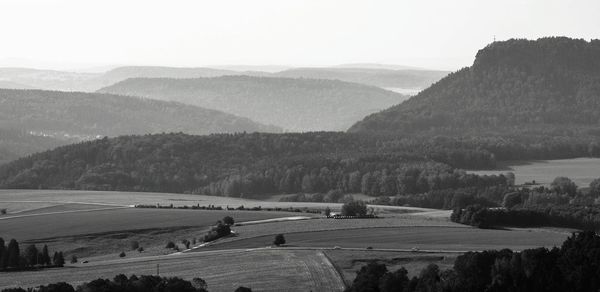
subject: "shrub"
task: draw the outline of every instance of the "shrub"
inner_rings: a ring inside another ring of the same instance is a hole
[[[6,215],[7,213],[7,209],[6,208],[2,208],[1,210],[0,208],[0,215]]]
[[[342,215],[345,216],[365,216],[367,213],[367,206],[365,202],[361,201],[351,201],[353,202],[348,202],[343,205],[342,208]]]
[[[78,259],[76,255],[72,255],[71,258],[70,263],[77,263],[78,261]]]
[[[121,258],[126,256],[125,252],[123,251],[119,254],[119,258],[120,256]]]
[[[166,246],[165,248],[167,248],[171,249],[176,247],[174,242],[170,241],[169,241]]]
[[[286,243],[286,241],[283,234],[278,234],[277,236],[276,234],[273,244],[276,244],[274,245],[278,246],[282,245]]]
[[[141,247],[138,247],[137,251],[141,253],[142,252],[144,251],[144,248],[140,246]]]
[[[234,221],[235,222],[233,218],[229,216],[225,216],[223,219],[223,223],[231,226],[234,225]]]

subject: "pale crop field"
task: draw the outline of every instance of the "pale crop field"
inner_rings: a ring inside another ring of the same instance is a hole
[[[523,184],[534,180],[539,184],[549,185],[556,177],[563,176],[570,178],[580,187],[587,187],[592,180],[600,177],[600,158],[578,158],[574,159],[548,160],[516,162],[507,165],[505,170],[477,171],[469,171],[469,172],[482,175],[500,174],[508,172],[512,172],[515,174],[516,184]]]
[[[459,251],[476,251],[508,248],[514,250],[521,250],[529,248],[560,246],[570,234],[565,232],[537,229],[502,230],[435,226],[407,226],[403,227],[380,227],[345,229],[307,232],[285,232],[286,246],[295,247],[307,247],[330,248],[336,247],[347,248],[364,248],[371,247],[377,249],[409,249],[416,248],[420,250]],[[266,235],[222,242],[212,245],[210,249],[226,249],[263,247],[272,245],[274,235]]]
[[[338,203],[285,202],[277,202],[225,197],[183,194],[165,193],[130,192],[86,191],[44,190],[0,190],[0,208],[6,208],[10,209],[17,204],[22,207],[23,202],[54,204],[74,203],[89,204],[95,204],[113,206],[129,206],[141,204],[148,205],[154,205],[159,204],[163,206],[173,205],[176,206],[186,206],[198,205],[203,206],[212,205],[225,207],[229,206],[235,208],[240,206],[251,207],[276,208],[301,208],[322,209],[329,207],[334,210],[339,210],[342,204]],[[398,212],[415,212],[432,211],[432,209],[395,206],[373,206],[377,211],[384,212],[387,210]]]
[[[198,276],[207,282],[209,291],[214,292],[225,291],[230,292],[241,286],[249,287],[254,291],[343,291],[344,287],[343,281],[333,266],[321,251],[303,250],[259,250],[255,251],[233,251],[209,253],[195,253],[135,259],[110,261],[99,263],[82,264],[74,267],[31,272],[3,273],[0,279],[0,289],[17,286],[28,287],[63,281],[76,285],[99,278],[113,278],[116,274],[156,275],[156,264],[159,264],[160,276],[177,276],[189,281]]]

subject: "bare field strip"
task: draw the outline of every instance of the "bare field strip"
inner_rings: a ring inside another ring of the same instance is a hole
[[[198,195],[166,193],[130,192],[88,191],[52,190],[0,190],[0,205],[8,201],[33,201],[56,202],[89,203],[112,204],[126,206],[140,204],[155,204],[180,206],[187,205],[189,206],[198,204],[202,206],[208,205],[237,207],[242,205],[246,207],[283,208],[306,208],[323,209],[328,206],[334,210],[339,210],[342,204],[338,203],[287,202],[277,202],[225,197]],[[380,212],[392,211],[397,212],[418,212],[435,211],[432,209],[395,206],[383,206],[375,205],[374,208]]]
[[[258,250],[253,252],[239,251],[230,251],[223,253],[198,253],[158,257],[92,264],[88,266],[84,264],[74,268],[52,269],[34,272],[3,273],[0,279],[0,289],[17,286],[30,287],[53,282],[64,281],[77,285],[100,277],[111,278],[120,273],[142,275],[156,274],[156,264],[160,263],[160,276],[176,276],[189,280],[198,276],[207,281],[209,291],[224,291],[231,292],[241,285],[249,287],[255,291],[343,291],[344,283],[322,251],[302,250]]]
[[[296,247],[317,247],[330,248],[335,246],[353,248],[363,248],[372,247],[378,249],[406,249],[417,248],[422,250],[461,251],[497,249],[509,248],[515,250],[520,250],[528,248],[560,246],[569,235],[568,233],[548,231],[516,230],[502,230],[467,228],[445,227],[417,227],[405,226],[407,227],[370,228],[289,233],[285,234],[286,245]],[[217,243],[208,248],[213,249],[230,249],[263,247],[271,245],[273,241],[273,235],[268,235]]]

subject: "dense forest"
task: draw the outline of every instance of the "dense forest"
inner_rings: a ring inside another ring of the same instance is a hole
[[[102,89],[98,92],[145,97],[160,100],[175,101],[223,111],[251,119],[265,124],[278,126],[290,131],[313,131],[344,130],[365,116],[401,102],[407,97],[402,95],[376,87],[336,80],[327,80],[240,76],[221,76],[223,77],[184,79],[154,78],[132,78]]]
[[[494,168],[497,156],[509,159],[515,155],[522,157],[530,151],[533,158],[545,154],[545,158],[567,155],[580,155],[590,149],[585,144],[578,148],[563,140],[548,140],[553,143],[531,145],[508,140],[464,139],[438,137],[429,139],[404,138],[400,139],[336,132],[315,132],[311,133],[266,134],[262,133],[216,134],[205,136],[196,136],[179,133],[108,138],[65,146],[17,160],[0,167],[0,186],[6,188],[47,188],[181,192],[213,195],[250,197],[278,193],[360,193],[380,197],[379,203],[452,209],[478,203],[488,206],[500,206],[505,194],[512,191],[514,175],[480,176],[469,174],[459,168]],[[570,152],[563,151],[566,147],[574,150]]]
[[[597,142],[600,119],[600,40],[586,41],[561,37],[557,38],[544,38],[533,41],[518,39],[492,43],[478,52],[473,65],[449,75],[404,103],[370,116],[353,126],[349,131],[356,132],[372,131],[395,134],[406,133],[455,135],[484,134],[505,134],[526,136],[532,134],[558,136],[589,135]]]
[[[364,192],[375,195],[392,195],[396,193],[411,193],[446,188],[465,187],[473,185],[494,185],[505,179],[484,180],[457,170],[450,166],[469,163],[477,165],[491,165],[495,162],[489,152],[465,148],[455,148],[448,150],[440,147],[427,149],[421,145],[408,143],[386,145],[382,142],[364,136],[331,132],[317,132],[301,134],[226,134],[203,136],[194,136],[183,134],[168,134],[137,136],[125,136],[109,139],[103,139],[66,146],[17,160],[0,167],[0,186],[12,188],[62,188],[186,192],[234,196],[271,193],[322,192],[339,189],[345,192]]]
[[[407,275],[407,270],[403,268],[389,272],[384,264],[371,263],[361,268],[351,287],[345,291],[350,292],[454,292],[494,292],[498,291],[531,292],[543,291],[548,292],[559,292],[568,291],[577,292],[598,291],[600,287],[600,272],[597,264],[600,260],[600,237],[593,232],[583,232],[574,234],[565,241],[560,248],[547,249],[545,248],[529,249],[518,252],[507,249],[465,253],[457,258],[452,269],[441,271],[437,265],[433,264],[425,268],[419,275],[409,279]]]

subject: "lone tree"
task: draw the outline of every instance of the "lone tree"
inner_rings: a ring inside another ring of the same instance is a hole
[[[361,201],[352,201],[345,203],[342,207],[342,215],[345,216],[365,216],[367,213],[367,206],[365,202]]]
[[[273,243],[277,246],[278,246],[282,245],[286,243],[286,241],[283,234],[279,234],[277,235],[276,235]]]
[[[234,225],[235,222],[233,218],[229,216],[225,216],[223,219],[223,223],[227,225],[231,225],[230,226]]]
[[[327,206],[324,210],[324,214],[327,218],[328,217],[331,215],[331,209]]]

